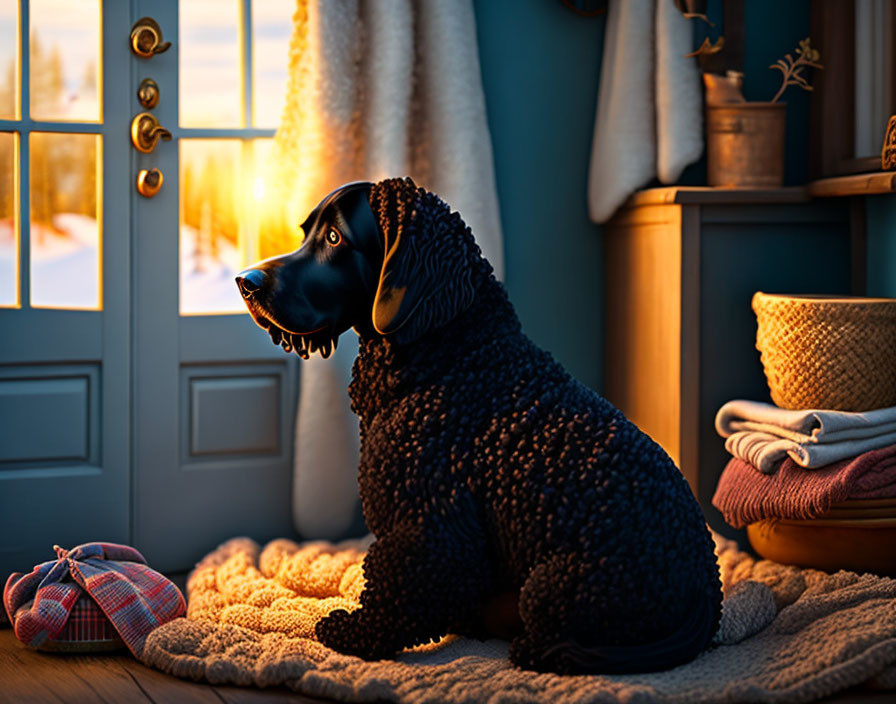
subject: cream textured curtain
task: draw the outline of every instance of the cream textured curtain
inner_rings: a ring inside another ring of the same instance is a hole
[[[323,196],[344,182],[410,175],[420,185],[436,193],[461,213],[499,277],[503,271],[503,251],[490,139],[480,73],[472,0],[298,0],[290,51],[290,71],[287,102],[274,145],[278,153],[278,182],[292,222],[298,223]],[[315,358],[303,363],[297,426],[293,507],[296,529],[305,537],[335,538],[349,528],[357,506],[356,471],[358,459],[358,422],[351,413],[346,390],[357,345],[354,333],[348,332],[329,361]]]
[[[702,88],[696,59],[684,57],[693,49],[692,26],[675,7],[673,0],[610,0],[606,29],[588,187],[589,213],[594,222],[605,222],[632,193],[657,178],[664,184],[674,183],[687,165],[699,159],[703,149],[703,123]]]

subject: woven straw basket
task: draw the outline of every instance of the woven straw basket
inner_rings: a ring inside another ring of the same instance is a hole
[[[860,412],[896,405],[896,299],[873,298],[778,295],[757,292],[751,302],[758,321],[757,346],[774,403],[785,409],[829,409]]]

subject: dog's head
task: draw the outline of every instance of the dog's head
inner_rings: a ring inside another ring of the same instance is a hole
[[[329,357],[338,337],[352,326],[361,333],[384,335],[401,344],[413,342],[430,330],[445,324],[472,304],[479,283],[492,272],[463,220],[435,195],[419,188],[409,178],[384,180],[378,183],[359,182],[345,185],[323,198],[301,226],[306,236],[301,248],[290,254],[265,260],[240,273],[236,280],[248,308],[257,324],[268,331],[275,343],[306,358],[315,351]]]

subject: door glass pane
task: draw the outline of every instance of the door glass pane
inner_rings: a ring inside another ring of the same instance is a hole
[[[18,89],[18,0],[0,0],[0,118],[11,119],[17,119]]]
[[[18,237],[16,195],[18,191],[16,187],[17,171],[16,165],[17,135],[8,132],[0,134],[0,306],[18,306]]]
[[[242,313],[246,310],[234,281],[234,275],[254,261],[294,250],[302,243],[296,217],[287,211],[287,200],[271,181],[273,148],[273,139],[238,140],[234,139],[182,139],[180,143],[181,222],[180,227],[180,314]]]
[[[30,97],[31,117],[36,120],[97,122],[101,120],[100,93],[101,76],[100,43],[100,0],[30,0]]]
[[[296,9],[295,0],[255,0],[252,4],[253,64],[253,123],[255,127],[275,128],[279,126],[285,98],[289,60],[289,45],[292,27],[292,15]]]
[[[241,0],[180,0],[179,7],[179,119],[182,127],[243,127],[243,92],[241,46]]]
[[[301,245],[302,235],[299,225],[302,218],[299,214],[290,211],[289,194],[284,192],[275,176],[277,165],[275,161],[274,139],[255,139],[250,142],[252,165],[251,201],[246,209],[246,216],[250,235],[249,264],[258,260],[287,253],[296,249]]]
[[[245,310],[234,282],[234,276],[247,258],[241,251],[245,245],[240,220],[239,202],[243,194],[240,182],[242,142],[235,139],[180,139],[180,184],[181,188],[180,233],[180,312],[184,314],[241,312]]]
[[[30,135],[30,240],[31,304],[35,307],[97,309],[101,308],[100,251],[101,174],[101,139],[100,135],[35,132]]]

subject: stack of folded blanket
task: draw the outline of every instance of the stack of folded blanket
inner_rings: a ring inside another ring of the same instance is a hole
[[[716,416],[716,429],[726,440],[726,448],[733,457],[722,474],[713,501],[728,523],[737,528],[765,519],[810,519],[825,515],[834,503],[852,499],[896,499],[896,407],[858,413],[827,410],[785,410],[769,404],[740,400],[725,403]]]

